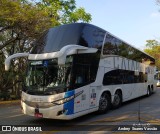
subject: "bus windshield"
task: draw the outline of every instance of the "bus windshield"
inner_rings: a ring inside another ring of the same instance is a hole
[[[28,69],[26,78],[25,83],[24,89],[23,89],[26,93],[34,95],[52,95],[60,93],[69,91],[89,84],[95,81],[98,68],[100,53],[96,54],[95,53],[91,54],[85,54],[71,55],[66,57],[66,60],[65,65],[58,65],[58,58],[47,60],[29,61]]]
[[[29,61],[29,63],[25,85],[26,92],[30,94],[37,94],[35,95],[41,94],[46,95],[50,95],[63,92],[69,88],[70,84],[71,66],[72,65],[68,62],[65,66],[62,66],[58,65],[58,59],[52,59],[52,60],[34,61]],[[68,60],[72,61],[72,57],[68,57]]]

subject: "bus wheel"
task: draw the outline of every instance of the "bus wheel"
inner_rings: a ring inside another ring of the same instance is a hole
[[[114,99],[112,104],[112,108],[115,109],[120,107],[122,103],[122,96],[121,92],[117,91],[116,92],[114,96]]]
[[[111,100],[110,96],[106,93],[103,93],[100,98],[99,105],[98,113],[102,114],[107,112],[110,108],[111,104]]]
[[[147,96],[150,96],[151,95],[151,91],[149,87],[147,90]]]

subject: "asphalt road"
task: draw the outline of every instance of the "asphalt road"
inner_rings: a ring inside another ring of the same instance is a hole
[[[36,133],[59,133],[63,132],[67,133],[76,133],[78,134],[79,132],[80,131],[84,133],[100,133],[98,132],[105,133],[128,133],[128,130],[123,130],[120,131],[121,128],[131,128],[135,126],[139,128],[140,127],[144,128],[144,126],[148,126],[152,128],[154,128],[149,125],[159,125],[158,128],[160,131],[160,88],[157,88],[157,91],[149,97],[142,97],[128,102],[123,104],[119,109],[113,110],[108,111],[106,114],[100,115],[93,113],[80,117],[70,121],[65,121],[49,119],[45,119],[32,117],[25,115],[24,116],[21,112],[20,105],[9,105],[11,106],[4,105],[0,105],[0,125],[5,126],[9,126],[9,125],[17,127],[21,126],[22,127],[41,127],[41,129],[46,131],[47,130],[49,132],[33,132]],[[133,132],[142,133],[158,133],[158,131],[140,131],[136,130]],[[2,132],[4,133],[16,133],[22,130],[13,129],[12,128],[12,132]]]

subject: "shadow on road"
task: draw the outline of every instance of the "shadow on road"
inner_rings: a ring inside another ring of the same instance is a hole
[[[107,124],[110,125],[109,123],[116,123],[118,124],[124,122],[133,122],[131,123],[140,121],[138,116],[141,116],[140,119],[141,122],[146,122],[152,119],[145,115],[145,112],[148,113],[148,110],[153,111],[151,103],[145,101],[148,99],[146,96],[144,96],[124,103],[122,105],[119,109],[111,110],[107,112],[107,113],[103,115],[99,115],[95,112],[82,116],[72,120],[57,120],[53,119],[35,118],[30,119],[32,120],[27,121],[27,124],[43,126],[44,128],[44,130],[59,130],[63,131],[75,129],[74,130],[84,129],[83,130],[86,128],[87,130],[89,126],[90,129],[92,124],[93,125],[92,128],[94,128],[96,124],[96,129],[98,124],[99,126],[99,127]],[[156,94],[154,94],[151,96],[149,96],[154,98]],[[130,108],[131,105],[133,105],[133,109]],[[148,105],[146,111],[146,105]]]

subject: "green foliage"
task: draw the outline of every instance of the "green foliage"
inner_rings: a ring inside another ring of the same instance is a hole
[[[155,40],[147,40],[146,43],[147,41],[146,48],[147,49],[144,49],[145,52],[154,57],[156,61],[156,65],[160,71],[160,42],[159,42]]]
[[[41,8],[42,9],[50,16],[52,23],[53,27],[54,26],[62,24],[72,23],[79,22],[89,22],[91,19],[91,15],[88,13],[86,13],[84,8],[80,7],[81,8],[76,8],[76,5],[75,0],[66,0],[68,1],[64,0],[40,0],[38,3],[38,4]]]
[[[75,0],[34,0],[0,0],[0,56],[0,63],[4,63],[5,58],[15,53],[22,52],[29,52],[33,48],[32,44],[43,32],[52,27],[63,24],[78,22],[89,22],[91,19],[91,15],[88,13],[86,13],[84,8],[76,8]],[[0,64],[0,91],[16,88],[18,87],[17,84],[19,85],[19,80],[23,80],[26,66],[26,59],[20,59],[15,60],[11,63],[12,65],[10,72],[4,72],[4,64]]]
[[[81,8],[77,9],[69,15],[71,16],[67,18],[69,18],[69,22],[73,22],[82,21],[88,22],[91,18],[91,15],[87,13],[85,13],[85,9],[84,8]]]

